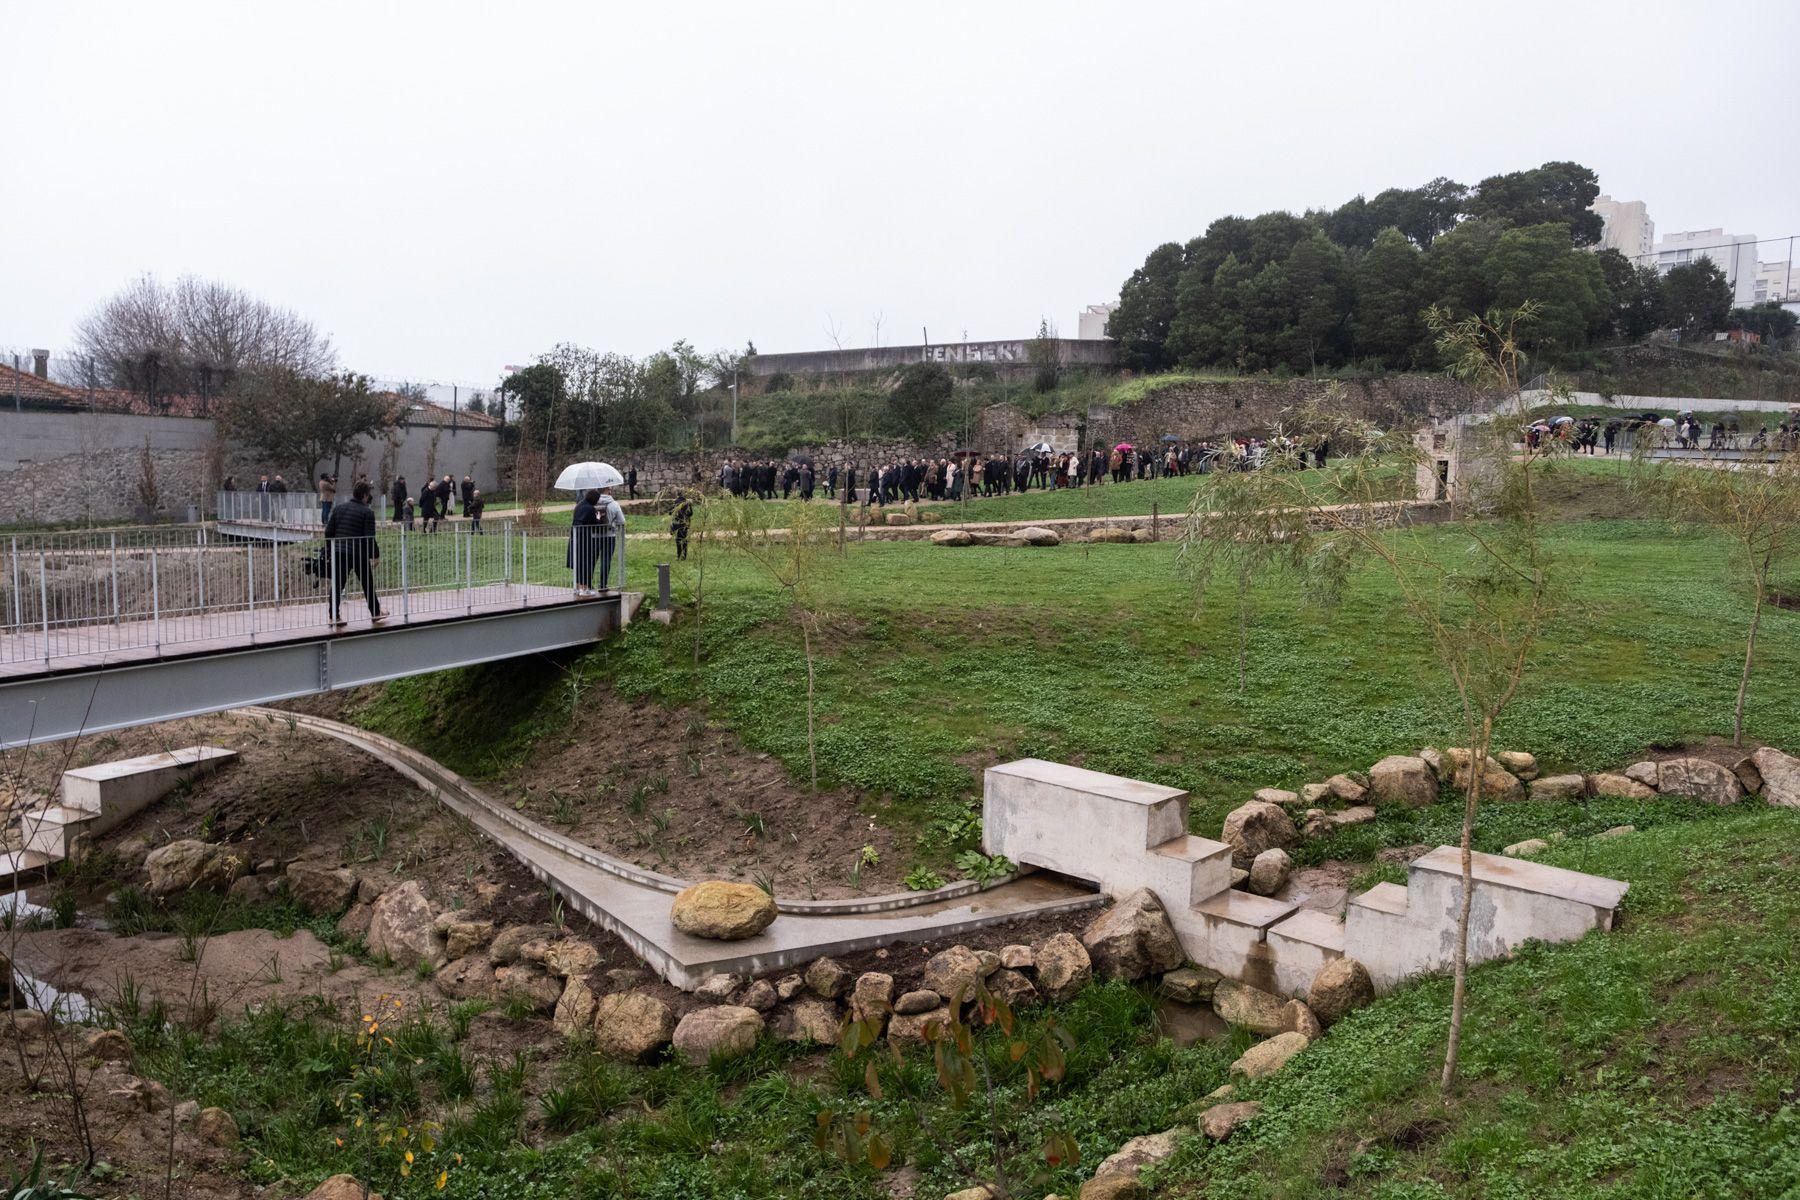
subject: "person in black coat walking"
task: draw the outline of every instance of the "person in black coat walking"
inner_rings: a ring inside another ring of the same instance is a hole
[[[394,520],[400,523],[406,503],[410,495],[405,477],[401,475],[396,478],[391,488],[390,496]]]
[[[376,517],[368,504],[373,494],[370,484],[363,482],[355,485],[351,501],[334,506],[324,532],[328,547],[332,573],[329,610],[332,624],[340,628],[346,624],[341,614],[341,595],[352,573],[361,581],[372,624],[380,625],[385,619],[381,611],[374,576],[374,565],[379,562],[379,547],[376,535]]]

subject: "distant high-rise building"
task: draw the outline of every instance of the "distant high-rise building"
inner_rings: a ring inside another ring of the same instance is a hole
[[[1752,303],[1800,301],[1800,269],[1791,261],[1784,259],[1779,261],[1758,263],[1752,298]]]
[[[1654,266],[1661,272],[1702,259],[1710,260],[1724,275],[1733,288],[1733,303],[1740,306],[1752,303],[1758,276],[1756,253],[1758,239],[1753,235],[1732,235],[1715,228],[1666,234],[1656,242],[1654,249]]]
[[[1106,324],[1118,306],[1117,302],[1087,306],[1079,315],[1077,335],[1079,340],[1100,340],[1106,338]]]
[[[1656,226],[1642,200],[1617,200],[1603,195],[1588,206],[1588,211],[1600,213],[1600,219],[1606,223],[1600,234],[1600,249],[1616,250],[1637,264],[1649,263],[1650,242],[1656,235]]]

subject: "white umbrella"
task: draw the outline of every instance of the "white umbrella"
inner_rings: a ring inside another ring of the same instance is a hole
[[[561,490],[578,491],[622,485],[624,481],[620,471],[605,462],[587,461],[573,464],[565,468],[556,479],[554,486]]]
[[[1674,427],[1676,423],[1673,418],[1664,417],[1657,421],[1657,425],[1666,428]]]

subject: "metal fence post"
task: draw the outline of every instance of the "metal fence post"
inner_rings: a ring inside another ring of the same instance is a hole
[[[324,548],[329,564],[329,585],[331,590],[328,596],[328,620],[335,624],[341,620],[341,597],[338,587],[338,566],[331,539],[327,538],[324,541]]]
[[[249,633],[250,639],[253,645],[256,633],[254,582],[254,555],[253,546],[246,544],[246,555],[247,608],[249,619]]]
[[[466,604],[466,612],[471,615],[473,610],[473,561],[475,553],[475,543],[472,528],[465,538],[466,546],[466,562],[464,578],[464,585]]]
[[[206,606],[206,598],[204,556],[204,534],[203,530],[196,529],[196,572],[198,587],[198,610],[203,613]]]
[[[529,547],[530,539],[529,530],[521,532],[522,563],[521,572],[521,607],[527,606],[529,602]]]
[[[504,561],[503,566],[503,583],[509,585],[511,581],[512,522],[508,521],[503,524]]]
[[[405,528],[400,530],[400,573],[402,598],[402,616],[403,624],[410,620],[410,605],[408,565],[408,546]]]
[[[658,585],[658,595],[657,610],[662,611],[669,611],[671,606],[670,566],[666,563],[659,563],[657,567]]]
[[[112,615],[115,625],[120,620],[120,613],[118,591],[118,571],[117,534],[109,534],[111,572],[110,581]]]
[[[281,579],[279,553],[279,541],[271,537],[271,551],[273,586],[273,602],[278,607],[281,602]]]

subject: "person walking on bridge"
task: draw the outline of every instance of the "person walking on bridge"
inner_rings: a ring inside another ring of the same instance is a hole
[[[375,515],[368,504],[373,495],[371,486],[364,482],[355,484],[350,502],[335,506],[325,527],[325,537],[331,564],[330,618],[334,628],[341,628],[346,624],[341,611],[342,594],[352,573],[361,581],[372,625],[381,625],[385,619],[380,608],[374,575],[374,566],[379,560]]]

